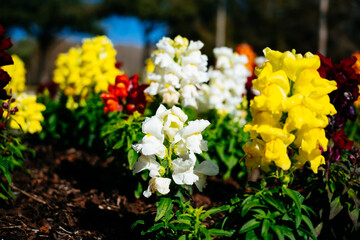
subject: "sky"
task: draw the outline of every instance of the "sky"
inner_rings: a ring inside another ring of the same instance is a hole
[[[144,29],[142,24],[136,17],[126,16],[122,16],[112,15],[102,20],[101,24],[102,24],[105,30],[107,37],[116,45],[129,45],[137,47],[142,47],[144,44]],[[151,42],[155,43],[159,40],[166,35],[166,28],[167,28],[165,23],[159,23],[152,33],[150,35]],[[91,35],[80,33],[75,33],[68,30],[64,30],[60,35],[60,37],[68,38],[75,41],[82,41],[80,40],[87,37],[91,37]],[[21,40],[27,36],[25,31],[19,28],[15,28],[8,32],[14,42]]]

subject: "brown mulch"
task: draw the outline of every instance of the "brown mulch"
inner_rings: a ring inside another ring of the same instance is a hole
[[[153,219],[156,213],[155,198],[135,198],[133,193],[137,185],[137,179],[127,172],[127,170],[121,171],[102,162],[98,156],[77,149],[55,150],[50,146],[35,146],[36,157],[29,157],[24,166],[29,172],[14,170],[12,190],[17,199],[0,200],[0,239],[8,240],[13,239],[130,239],[148,239],[141,235],[141,230],[131,231],[131,226],[137,219]],[[235,181],[230,180],[225,182],[218,178],[213,177],[208,180],[208,185],[203,194],[197,193],[193,195],[194,205],[198,207],[203,205],[205,209],[221,204],[227,197],[235,192],[239,187]]]

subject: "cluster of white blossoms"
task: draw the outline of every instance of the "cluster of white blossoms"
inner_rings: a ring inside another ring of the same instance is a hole
[[[204,44],[200,41],[190,41],[178,35],[174,40],[164,36],[156,45],[157,49],[151,56],[151,60],[154,65],[154,70],[146,76],[150,86],[144,91],[150,95],[160,95],[162,102],[167,104],[170,107],[176,104],[180,104],[180,100],[183,107],[192,106],[197,108],[197,100],[199,89],[202,83],[207,82],[209,79],[207,72],[207,63],[208,59],[206,55],[201,54],[200,50]]]
[[[146,118],[142,125],[142,130],[145,135],[142,140],[132,146],[137,152],[141,154],[133,168],[133,172],[136,173],[148,169],[150,178],[148,189],[143,192],[144,197],[149,197],[153,193],[157,191],[162,194],[166,194],[170,192],[171,177],[176,184],[196,185],[201,192],[206,184],[206,177],[217,175],[219,171],[218,165],[208,160],[202,162],[195,168],[196,160],[195,153],[199,155],[203,151],[207,151],[207,141],[203,140],[201,133],[206,127],[210,125],[210,122],[206,120],[201,120],[189,121],[186,126],[188,116],[178,107],[174,106],[170,109],[166,109],[165,105],[160,105],[155,115],[150,118]]]
[[[238,53],[234,53],[231,48],[223,47],[213,49],[216,60],[215,67],[211,67],[208,72],[210,79],[209,84],[202,84],[200,97],[198,98],[200,110],[205,111],[212,109],[235,115],[239,112],[238,110],[239,106],[243,100],[243,97],[246,92],[245,86],[247,79],[252,73],[247,69],[245,65],[248,61],[247,55],[239,55]]]

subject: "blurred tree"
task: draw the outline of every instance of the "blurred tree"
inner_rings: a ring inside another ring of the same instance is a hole
[[[149,36],[159,23],[166,23],[168,27],[168,36],[172,38],[179,34],[190,39],[203,41],[205,44],[205,53],[211,53],[215,39],[215,22],[213,20],[216,15],[217,0],[140,0],[124,0],[120,1],[116,0],[103,0],[101,3],[102,7],[99,8],[99,17],[105,17],[113,14],[134,16],[141,20],[145,27],[144,35],[145,37],[145,46],[144,57],[148,57],[151,45],[154,44],[150,40]]]
[[[44,72],[46,54],[50,47],[55,41],[59,33],[65,29],[93,34],[102,34],[103,32],[95,17],[96,4],[90,4],[89,1],[79,0],[12,0],[10,1],[1,1],[0,8],[0,21],[2,25],[8,29],[15,27],[23,28],[31,37],[34,37],[38,45],[39,59],[38,64],[37,79],[34,79],[38,82],[46,80]]]
[[[252,45],[257,53],[262,55],[261,50],[267,46],[283,51],[294,49],[302,53],[308,51],[315,52],[319,50],[319,12],[320,0],[224,0],[226,4],[226,40],[225,45],[234,48],[241,42],[246,42]],[[155,22],[165,22],[168,26],[168,36],[173,37],[179,34],[194,40],[202,40],[205,44],[203,50],[205,54],[212,56],[212,50],[215,46],[216,18],[219,0],[121,0],[103,0],[102,16],[115,14],[136,16],[144,22],[149,25],[147,35],[156,26]],[[327,17],[328,31],[328,55],[337,58],[347,57],[352,52],[359,49],[360,37],[358,29],[360,22],[360,0],[329,0],[329,9]]]

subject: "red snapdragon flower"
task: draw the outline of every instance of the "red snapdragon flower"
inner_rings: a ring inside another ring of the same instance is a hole
[[[3,108],[7,110],[8,112],[1,123],[0,124],[0,131],[6,130],[5,129],[5,124],[10,114],[14,114],[18,110],[15,108],[11,108],[10,106],[11,102],[12,102],[16,101],[12,98],[11,99],[11,94],[8,94],[4,87],[8,85],[8,84],[11,79],[7,72],[0,68],[0,98],[0,102],[2,102],[1,100],[6,100],[8,101],[2,103],[0,107],[0,120],[1,118],[2,120],[4,111]],[[0,67],[7,65],[13,64],[12,56],[4,51],[5,50],[9,49],[12,45],[10,38],[5,38],[5,34],[6,32],[4,28],[0,24]]]
[[[12,45],[10,38],[5,38],[5,29],[0,24],[0,67],[7,65],[13,64],[13,61],[11,55],[3,51],[9,49]],[[3,89],[9,82],[11,78],[10,77],[7,72],[1,69],[0,70],[0,100],[5,100],[10,98],[11,96],[7,94],[7,92]]]
[[[105,104],[104,110],[106,114],[110,111],[114,112],[115,111],[124,112],[130,115],[137,111],[142,114],[144,113],[147,101],[144,91],[148,85],[145,84],[139,85],[138,80],[138,74],[133,76],[129,79],[126,74],[116,76],[115,84],[108,87],[108,91],[100,94],[100,96]]]
[[[346,123],[348,119],[353,120],[356,118],[355,111],[353,106],[354,102],[358,99],[359,93],[360,75],[355,72],[353,66],[357,60],[355,57],[347,58],[342,60],[337,64],[333,64],[330,58],[326,58],[319,53],[317,53],[321,61],[321,65],[318,71],[321,77],[332,80],[336,80],[338,89],[329,94],[330,98],[330,102],[333,104],[337,111],[336,115],[331,117],[335,119],[330,120],[330,124],[335,124],[334,128],[339,128],[343,127]],[[336,131],[329,131],[333,133]]]
[[[353,142],[354,141],[348,140],[348,139],[345,134],[345,130],[344,129],[340,129],[342,130],[337,131],[333,137],[334,142],[335,146],[341,149],[345,149],[350,150],[352,148]]]

